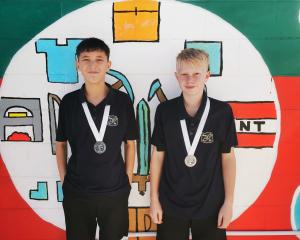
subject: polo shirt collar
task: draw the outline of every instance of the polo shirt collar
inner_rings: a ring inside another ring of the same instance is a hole
[[[106,101],[106,104],[110,104],[111,105],[113,101],[113,99],[115,95],[115,89],[114,89],[107,83],[104,84],[109,88],[109,90],[108,95],[104,98],[102,102]],[[80,103],[87,102],[88,102],[85,95],[85,84],[83,84],[80,90],[79,96],[80,98]]]
[[[186,111],[184,104],[183,94],[180,95],[179,100],[179,114],[180,120],[183,119],[188,119],[195,118],[200,120],[203,114],[207,100],[208,97],[206,91],[203,91],[203,94],[200,105],[195,116],[193,117],[190,116]]]

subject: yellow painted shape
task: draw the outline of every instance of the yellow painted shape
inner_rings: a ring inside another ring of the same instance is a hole
[[[158,11],[159,7],[159,3],[156,1],[126,1],[124,2],[118,2],[114,3],[114,31],[115,41],[158,41],[159,16],[159,12]],[[124,12],[117,12],[122,11]]]
[[[27,117],[27,112],[9,112],[8,115],[9,118],[20,118]]]

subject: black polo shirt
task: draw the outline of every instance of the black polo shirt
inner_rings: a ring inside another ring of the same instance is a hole
[[[191,219],[199,219],[218,215],[219,210],[224,201],[224,186],[222,174],[222,164],[221,159],[222,153],[229,153],[232,147],[237,145],[237,138],[233,114],[230,105],[210,97],[210,109],[207,120],[202,133],[200,141],[196,149],[195,154],[198,161],[194,167],[186,167],[184,160],[187,154],[180,124],[180,120],[185,119],[187,123],[187,127],[191,143],[194,138],[198,126],[203,113],[207,99],[206,93],[204,92],[200,106],[194,118],[189,116],[185,109],[182,95],[178,97],[160,104],[157,108],[155,118],[155,124],[152,139],[152,144],[156,146],[159,151],[165,151],[165,157],[159,187],[159,198],[165,214],[177,217]]]
[[[81,196],[108,195],[130,190],[130,186],[126,172],[124,161],[121,152],[121,147],[122,141],[131,140],[135,140],[139,137],[132,103],[128,95],[109,86],[109,92],[105,99],[96,106],[87,101],[84,92],[84,84],[81,89],[65,95],[62,100],[59,107],[59,115],[56,141],[68,141],[70,145],[72,153],[67,165],[67,172],[64,180],[63,187],[64,195]],[[106,151],[102,154],[97,154],[94,149],[95,138],[89,125],[82,106],[82,102],[87,102],[90,112],[99,132],[104,111],[105,105],[110,105],[109,119],[103,141],[106,143]]]

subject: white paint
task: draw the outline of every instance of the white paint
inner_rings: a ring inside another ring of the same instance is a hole
[[[111,48],[112,68],[126,74],[133,88],[137,104],[143,98],[147,99],[149,89],[153,80],[159,78],[168,98],[176,97],[179,93],[178,86],[174,77],[176,54],[183,49],[185,40],[206,40],[223,42],[223,76],[211,78],[208,83],[208,91],[210,96],[226,101],[274,101],[278,119],[273,121],[271,129],[276,132],[276,140],[273,149],[237,149],[237,180],[235,196],[234,219],[241,215],[257,198],[265,187],[269,180],[276,160],[278,143],[280,132],[280,110],[275,86],[270,73],[261,56],[248,40],[238,31],[219,17],[199,7],[183,3],[171,1],[161,1],[161,8],[160,41],[156,43],[113,43],[112,28],[112,1],[101,1],[92,3],[65,16],[48,27],[36,36],[16,53],[6,71],[1,89],[1,96],[10,97],[32,97],[41,99],[44,143],[27,143],[1,142],[1,153],[5,164],[16,188],[22,197],[41,218],[61,228],[65,228],[61,204],[56,201],[55,181],[59,179],[55,159],[51,154],[47,93],[53,93],[61,97],[68,92],[81,87],[82,79],[77,85],[47,83],[45,55],[41,54],[36,54],[34,42],[40,38],[58,38],[58,43],[64,43],[66,38],[82,38],[92,36],[102,38]],[[48,181],[49,201],[36,201],[28,199],[29,189],[35,189],[37,180]],[[137,184],[133,184],[130,200],[130,206],[149,206],[149,190],[144,196],[140,196],[137,190]],[[150,103],[152,123],[158,101],[155,96]],[[113,80],[108,76],[108,82]]]

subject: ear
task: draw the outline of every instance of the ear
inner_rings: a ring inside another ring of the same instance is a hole
[[[75,66],[78,71],[80,71],[80,68],[78,58],[76,56]]]
[[[210,71],[207,71],[205,75],[204,83],[208,83],[207,82],[210,77]]]
[[[110,61],[108,61],[108,66],[106,67],[108,67],[107,71],[111,68],[112,62]]]
[[[174,72],[174,74],[177,80],[179,81],[179,74],[176,72]]]

